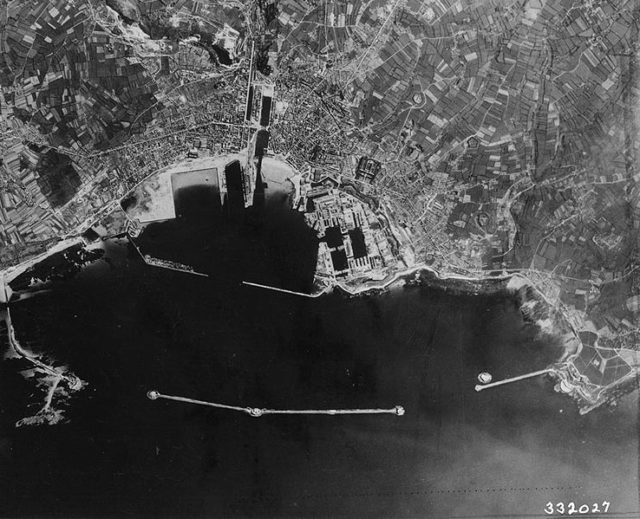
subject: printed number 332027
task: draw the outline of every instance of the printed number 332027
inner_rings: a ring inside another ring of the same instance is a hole
[[[591,505],[587,504],[583,504],[579,506],[572,502],[567,503],[559,502],[555,504],[548,502],[544,508],[544,512],[549,515],[557,514],[564,515],[583,514],[606,513],[608,512],[610,506],[610,502],[604,501],[601,503],[594,503]]]

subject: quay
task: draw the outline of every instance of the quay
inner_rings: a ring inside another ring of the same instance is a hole
[[[208,277],[210,275],[199,272],[192,270],[181,265],[170,265],[165,263],[164,260],[158,260],[157,258],[149,257],[147,254],[143,259],[148,266],[151,266],[161,268],[192,275],[203,277]]]
[[[376,414],[393,414],[399,416],[404,415],[405,411],[402,406],[396,406],[390,409],[298,409],[292,410],[243,407],[199,400],[183,397],[162,394],[155,390],[147,391],[147,396],[150,400],[163,399],[212,407],[216,408],[236,411],[246,413],[253,417],[258,417],[269,414],[300,414],[309,415],[313,414],[330,415]]]
[[[145,264],[149,266],[160,268],[197,276],[205,277],[209,277],[209,275],[195,271],[190,267],[180,264],[152,257],[149,255],[143,255],[132,236],[128,233],[128,240],[133,246]]]
[[[548,373],[552,371],[549,367],[545,369],[518,376],[506,379],[499,381],[488,383],[483,385],[479,384],[475,386],[475,390],[478,392],[486,389],[510,383],[534,377]]]

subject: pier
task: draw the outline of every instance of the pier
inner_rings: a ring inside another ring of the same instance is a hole
[[[323,291],[317,294],[308,294],[300,292],[293,291],[281,288],[246,281],[242,281],[242,285],[248,286],[270,290],[287,294],[299,296],[309,298],[317,298],[325,292]]]
[[[151,400],[163,399],[212,407],[246,413],[253,417],[259,417],[270,414],[287,415],[297,414],[302,415],[344,415],[367,414],[391,414],[399,416],[404,415],[405,411],[402,406],[398,406],[388,409],[299,409],[291,410],[258,408],[234,406],[220,403],[210,402],[183,397],[162,394],[154,390],[147,392],[147,397]]]
[[[549,373],[552,371],[549,367],[545,369],[510,378],[504,379],[503,380],[489,383],[483,385],[479,384],[475,386],[475,390],[478,392],[486,389],[510,383],[530,378]]]

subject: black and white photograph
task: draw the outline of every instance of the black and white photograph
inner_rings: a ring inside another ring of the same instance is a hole
[[[533,519],[570,517],[640,519],[640,0],[0,0],[0,518],[307,519]]]

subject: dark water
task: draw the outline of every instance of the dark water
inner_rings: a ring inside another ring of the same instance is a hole
[[[425,287],[408,287],[380,295],[350,299],[336,294],[313,300],[241,286],[242,279],[298,289],[310,289],[316,242],[298,215],[267,207],[265,215],[248,214],[246,221],[168,222],[152,226],[139,238],[143,249],[213,274],[207,279],[145,266],[125,242],[110,242],[104,259],[57,286],[53,292],[13,304],[12,314],[19,338],[54,355],[90,384],[68,410],[69,423],[52,427],[13,429],[13,423],[24,415],[33,387],[19,376],[11,362],[1,364],[0,516],[181,516],[226,517],[266,516],[379,517],[542,516],[546,501],[611,502],[611,512],[638,511],[637,402],[629,399],[614,413],[597,411],[581,418],[570,400],[553,392],[550,380],[535,379],[477,394],[473,389],[478,371],[489,370],[496,379],[542,368],[559,356],[557,346],[537,338],[536,328],[523,322],[515,301],[507,295],[461,296]],[[238,405],[277,408],[405,407],[405,416],[267,416],[257,419],[243,414],[145,398],[148,390]]]
[[[183,219],[196,220],[207,219],[220,212],[221,208],[220,194],[216,169],[203,169],[201,170],[191,171],[173,174],[171,180],[176,216]]]

